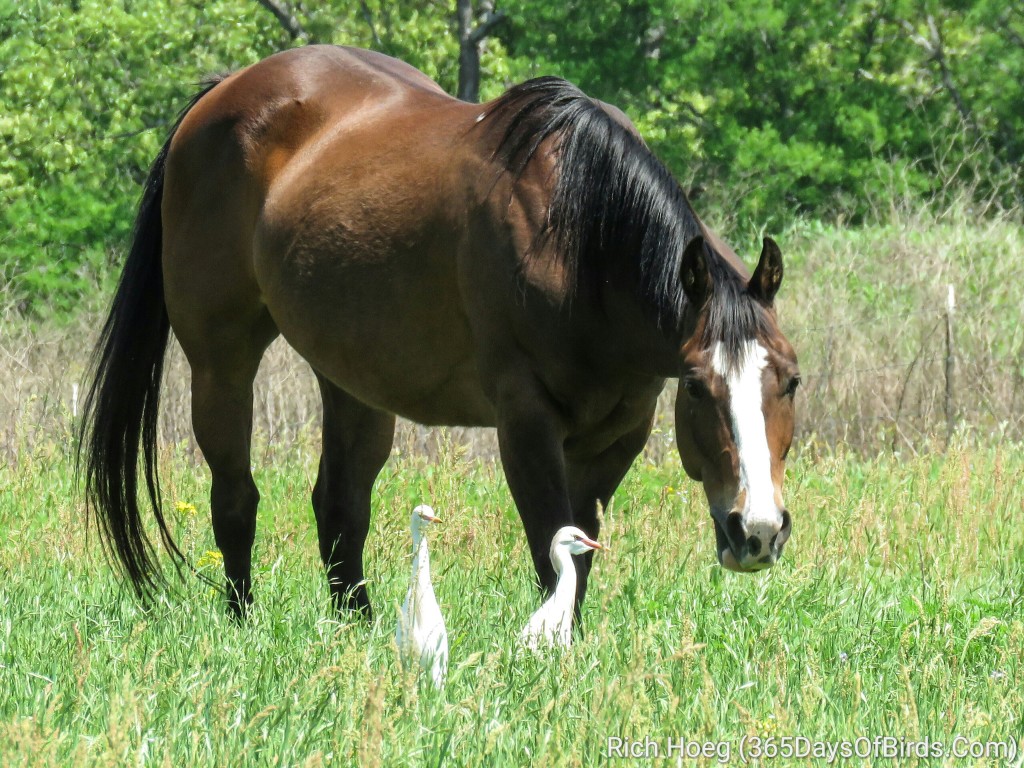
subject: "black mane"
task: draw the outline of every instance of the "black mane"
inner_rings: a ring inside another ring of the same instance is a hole
[[[556,135],[558,172],[542,236],[553,240],[575,292],[602,283],[625,258],[642,302],[651,309],[660,328],[672,329],[680,327],[686,302],[680,277],[680,262],[687,242],[705,232],[676,179],[633,132],[575,86],[556,77],[541,77],[512,88],[493,104],[487,115],[511,114],[495,154],[514,175],[521,174],[541,143]],[[745,292],[745,280],[707,245],[707,259],[715,287],[705,328],[705,342],[723,341],[730,360],[738,354],[742,341],[764,330],[764,312]]]

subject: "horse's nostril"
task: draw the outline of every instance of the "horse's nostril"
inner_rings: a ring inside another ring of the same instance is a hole
[[[787,541],[790,541],[790,535],[793,530],[793,519],[788,511],[783,509],[782,512],[782,526],[778,531],[776,535],[772,537],[768,547],[769,551],[776,554],[780,554]]]

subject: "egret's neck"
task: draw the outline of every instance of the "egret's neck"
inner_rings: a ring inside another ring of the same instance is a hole
[[[413,579],[420,585],[430,585],[430,567],[427,541],[427,537],[417,532],[413,538],[413,558],[412,567]]]
[[[556,550],[553,564],[557,578],[553,598],[561,605],[567,605],[571,607],[575,601],[577,585],[577,575],[572,556],[567,550]]]

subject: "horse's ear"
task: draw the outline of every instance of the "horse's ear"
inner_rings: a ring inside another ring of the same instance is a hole
[[[709,297],[712,287],[712,283],[707,260],[704,237],[697,235],[689,241],[685,248],[681,261],[680,276],[685,295],[690,303],[697,308],[701,308]]]
[[[763,241],[763,248],[756,268],[748,284],[748,292],[753,298],[766,307],[771,307],[775,296],[781,284],[784,272],[781,252],[777,244],[769,237],[765,237]]]

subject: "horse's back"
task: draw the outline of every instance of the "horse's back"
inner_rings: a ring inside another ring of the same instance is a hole
[[[211,177],[210,156],[234,152],[244,165],[245,174],[265,192],[296,153],[321,139],[324,130],[336,133],[379,113],[384,106],[396,110],[415,109],[417,103],[432,104],[459,103],[444,93],[430,78],[409,65],[376,52],[332,46],[309,46],[277,54],[229,76],[198,103],[183,120],[172,141],[168,164],[169,181],[180,175],[184,184]]]
[[[458,277],[459,234],[467,232],[466,159],[478,156],[461,142],[479,109],[451,98],[423,74],[403,63],[372,52],[316,46],[278,54],[230,77],[200,101],[176,135],[169,159],[165,211],[169,308],[176,333],[193,336],[201,346],[209,331],[203,317],[243,318],[265,313],[302,356],[331,381],[372,405],[423,421],[487,422],[491,411],[481,392]]]

